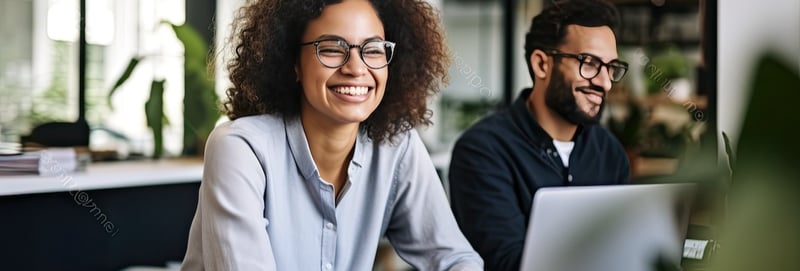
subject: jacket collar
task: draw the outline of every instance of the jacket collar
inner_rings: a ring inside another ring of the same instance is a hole
[[[531,88],[525,88],[520,94],[510,108],[512,120],[515,124],[524,134],[529,135],[530,139],[535,146],[543,147],[552,145],[553,139],[539,124],[535,117],[534,113],[529,110],[526,105],[526,101],[533,91]],[[573,136],[572,141],[578,141],[584,130],[584,125],[579,124],[577,128],[576,132]]]

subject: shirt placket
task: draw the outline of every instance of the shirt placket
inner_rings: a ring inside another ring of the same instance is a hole
[[[334,270],[335,264],[337,229],[337,225],[335,209],[335,198],[334,187],[330,184],[325,183],[320,180],[320,193],[324,207],[323,214],[322,233],[321,270],[325,271]]]

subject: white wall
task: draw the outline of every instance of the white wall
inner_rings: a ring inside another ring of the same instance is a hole
[[[232,50],[227,42],[230,37],[231,27],[234,17],[239,8],[245,4],[245,0],[219,0],[217,3],[215,23],[216,23],[215,32],[215,51],[217,56],[215,64],[215,88],[217,93],[223,100],[228,98],[224,93],[230,85],[229,74],[226,67],[227,60],[232,56]]]
[[[520,1],[518,9],[515,42],[514,46],[515,50],[514,54],[515,76],[512,99],[516,99],[522,89],[532,87],[533,83],[527,68],[527,60],[524,56],[524,51],[525,37],[532,21],[533,17],[539,14],[542,10],[543,0],[528,0],[524,1]]]
[[[453,62],[449,70],[450,82],[449,86],[443,90],[442,95],[454,100],[473,100],[488,99],[495,100],[502,97],[502,33],[502,10],[500,4],[490,4],[482,6],[475,4],[466,5],[462,4],[448,4],[444,10],[444,27],[447,34],[447,41]]]
[[[763,0],[759,1],[743,0],[726,0],[718,2],[718,127],[718,136],[725,131],[731,138],[732,142],[738,142],[738,137],[750,95],[749,87],[752,79],[754,66],[760,54],[766,51],[772,51],[779,54],[790,64],[800,69],[800,1],[794,0]],[[797,86],[787,86],[786,91],[797,91]],[[719,150],[724,150],[721,137]]]

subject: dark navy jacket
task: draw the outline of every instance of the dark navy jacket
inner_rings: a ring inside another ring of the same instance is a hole
[[[524,103],[532,90],[526,89],[508,109],[496,113],[480,121],[465,132],[458,140],[453,151],[449,172],[449,179],[452,207],[460,228],[475,249],[484,258],[486,270],[498,271],[507,270],[518,271],[534,193],[541,187],[618,184],[628,183],[630,166],[621,143],[600,125],[579,126],[573,140],[575,144],[569,159],[569,168],[564,167],[550,137],[538,124]]]

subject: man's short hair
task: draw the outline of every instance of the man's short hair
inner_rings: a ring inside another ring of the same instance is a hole
[[[566,0],[554,2],[547,7],[538,15],[533,18],[530,28],[525,38],[525,58],[532,79],[533,75],[530,58],[535,49],[551,49],[562,45],[567,34],[567,25],[576,25],[588,27],[607,26],[615,33],[620,21],[617,9],[611,4],[602,0]]]

